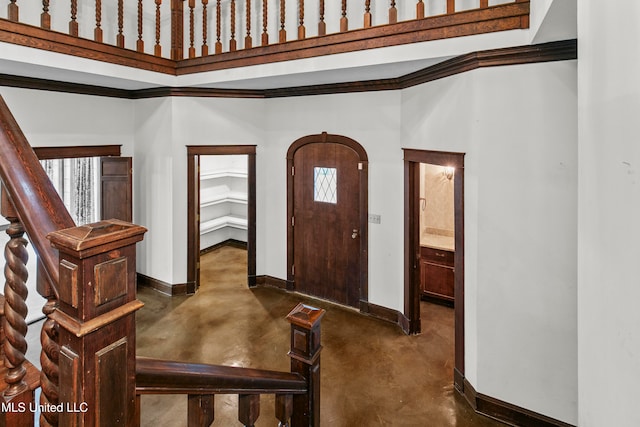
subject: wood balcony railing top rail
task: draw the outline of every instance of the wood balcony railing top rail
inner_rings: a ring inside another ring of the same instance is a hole
[[[6,19],[0,19],[0,41],[42,49],[170,74],[183,74],[303,58],[433,40],[529,27],[529,0],[502,0],[490,6],[488,0],[441,0],[436,2],[412,1],[407,2],[356,0],[342,2],[263,0],[121,0],[110,2],[91,0],[78,4],[77,0],[43,1],[39,9],[39,1],[10,0]],[[62,7],[70,1],[72,7]]]

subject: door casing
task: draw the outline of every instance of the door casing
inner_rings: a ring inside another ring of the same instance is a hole
[[[247,218],[248,223],[247,236],[248,287],[256,287],[256,145],[218,145],[214,146],[187,146],[187,195],[188,199],[187,208],[187,293],[195,293],[200,284],[199,269],[200,246],[199,193],[199,155],[248,155],[248,195]]]
[[[460,392],[464,390],[464,251],[464,153],[445,152],[410,149],[404,148],[404,215],[405,219],[404,230],[404,314],[406,322],[403,327],[407,333],[414,334],[420,332],[420,269],[419,261],[420,247],[420,220],[419,205],[420,175],[419,167],[420,163],[425,163],[442,166],[450,166],[455,168],[454,189],[454,239],[455,243],[454,262],[454,294],[455,302],[454,307],[455,329],[454,343],[455,348],[454,379],[454,385]]]
[[[294,213],[294,182],[292,172],[294,164],[294,155],[298,149],[308,144],[325,143],[333,143],[347,146],[357,153],[362,169],[360,174],[359,191],[359,219],[360,235],[359,262],[360,266],[359,277],[360,310],[364,312],[367,308],[368,294],[368,173],[368,159],[365,149],[356,141],[347,137],[324,132],[320,134],[310,135],[300,138],[292,143],[287,152],[287,225],[287,281],[286,286],[288,290],[296,290],[295,277],[292,270],[295,262],[294,239],[294,227],[291,221]]]

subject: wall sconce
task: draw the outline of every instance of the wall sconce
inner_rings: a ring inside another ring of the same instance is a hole
[[[452,167],[444,167],[442,174],[449,180],[451,180],[454,174],[454,168]]]

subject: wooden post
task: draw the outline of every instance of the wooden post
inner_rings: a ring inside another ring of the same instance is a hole
[[[17,3],[16,5],[16,0],[10,0],[10,2],[8,6],[8,19],[12,21],[18,22],[19,20],[19,9]]]
[[[291,372],[298,373],[306,379],[308,393],[303,395],[294,395],[293,400],[293,407],[292,426],[312,426],[316,427],[320,425],[320,367],[321,337],[320,322],[325,313],[325,309],[319,309],[299,303],[288,315],[287,319],[291,325],[291,349],[289,353],[291,360]]]
[[[392,0],[391,3],[389,11],[389,24],[392,24],[397,23],[397,11],[396,4],[395,0]]]
[[[201,56],[206,56],[209,54],[209,50],[207,42],[208,36],[208,15],[207,10],[208,0],[202,0],[202,24],[203,22],[202,29],[203,39],[201,49]]]
[[[136,424],[135,368],[135,311],[144,305],[136,299],[135,243],[142,240],[146,229],[120,220],[109,220],[83,226],[56,231],[47,235],[52,244],[59,252],[59,307],[51,316],[59,325],[59,385],[60,425],[67,426],[95,425],[110,426],[120,425],[127,426]]]
[[[424,4],[423,0],[419,0],[416,6],[416,18],[419,19],[423,19],[425,16],[425,11]]]
[[[286,6],[286,1],[284,0],[280,0],[280,27],[281,27],[279,31],[279,43],[283,43],[286,42],[286,37],[287,39],[285,26]]]
[[[123,32],[124,22],[124,0],[118,0],[117,10],[118,22],[118,32],[116,38],[116,45],[121,48],[125,48],[125,37]]]
[[[156,7],[155,22],[155,28],[156,42],[154,48],[154,55],[159,57],[162,56],[162,50],[160,42],[161,30],[161,8],[162,0],[155,0]]]
[[[364,28],[368,28],[372,26],[372,16],[370,10],[370,0],[366,0],[365,3],[364,24]]]
[[[342,16],[340,20],[340,32],[344,32],[348,31],[348,27],[347,8],[347,0],[342,0]]]
[[[237,50],[237,43],[235,37],[236,14],[236,4],[235,0],[231,0],[230,5],[230,32],[229,51],[233,52]]]
[[[262,46],[267,46],[269,43],[269,37],[267,29],[268,23],[268,0],[262,0],[262,8],[263,6],[262,15],[263,26],[262,41]]]
[[[50,29],[51,21],[51,17],[49,13],[49,0],[43,0],[43,11],[41,15],[41,27],[45,29]]]
[[[138,0],[138,11],[137,15],[138,21],[138,39],[136,43],[136,47],[138,52],[144,52],[143,29],[143,0]]]
[[[251,11],[252,7],[251,0],[246,0],[245,12],[246,18],[246,33],[245,40],[244,49],[247,49],[252,48],[251,25]]]
[[[1,394],[1,398],[4,410],[0,413],[0,425],[13,426],[30,426],[34,424],[33,413],[27,409],[33,404],[33,393],[27,381],[27,362],[25,358],[27,347],[26,337],[27,327],[26,319],[27,311],[26,301],[27,293],[27,288],[26,284],[28,273],[26,266],[28,259],[26,247],[27,242],[24,238],[24,229],[12,203],[3,185],[1,207],[3,216],[11,223],[6,231],[10,238],[5,250],[6,265],[4,270],[5,278],[2,324],[3,336],[3,366],[1,370],[5,387]]]
[[[304,0],[299,0],[299,19],[298,34],[298,38],[299,40],[307,38],[306,37],[306,29],[304,25]]]
[[[184,9],[183,0],[171,0],[171,53],[171,59],[176,60],[183,60],[184,33],[184,25],[183,21]]]
[[[70,13],[71,11],[71,19],[69,23],[69,34],[77,37],[79,33],[79,31],[77,19],[77,11],[78,9],[77,4],[77,0],[71,0]]]
[[[195,0],[189,0],[188,6],[189,8],[189,41],[188,58],[195,58],[195,48],[194,44],[195,30],[195,18],[194,14],[195,4]]]
[[[103,31],[101,27],[102,13],[102,0],[96,0],[95,5],[95,15],[96,25],[94,29],[94,41],[102,43],[103,41]]]
[[[325,4],[324,0],[320,0],[319,5],[319,15],[318,32],[318,36],[322,36],[326,35],[326,24],[324,20],[325,10]]]

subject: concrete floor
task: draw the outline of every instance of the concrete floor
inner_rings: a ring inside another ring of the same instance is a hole
[[[321,425],[341,427],[368,426],[427,426],[442,427],[499,426],[503,424],[475,413],[452,388],[453,356],[453,309],[423,302],[423,333],[418,336],[407,336],[395,325],[365,316],[351,309],[279,290],[267,288],[248,289],[246,283],[246,252],[237,248],[223,247],[201,257],[202,286],[195,296],[167,297],[149,289],[140,289],[138,296],[146,305],[137,313],[137,355],[175,360],[289,371],[289,327],[284,317],[300,301],[327,309],[322,325],[321,388]],[[186,426],[186,396],[142,396],[142,426]],[[241,425],[237,420],[237,395],[216,396],[214,425],[226,426]],[[265,395],[261,401],[261,414],[256,426],[276,426],[273,396]]]

